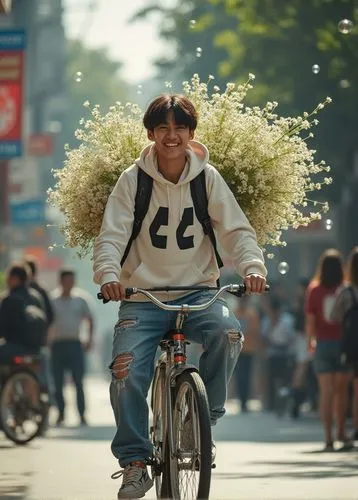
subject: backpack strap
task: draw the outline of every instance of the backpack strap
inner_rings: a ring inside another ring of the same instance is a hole
[[[217,244],[215,234],[212,226],[210,217],[208,211],[208,201],[206,189],[205,173],[205,169],[203,169],[198,176],[195,177],[190,183],[191,194],[194,206],[196,216],[203,228],[204,234],[208,235],[213,246],[217,262],[219,268],[223,267],[223,263],[217,249]]]
[[[137,189],[135,198],[134,213],[134,218],[132,232],[128,242],[123,256],[121,260],[121,268],[127,258],[133,242],[137,237],[140,233],[143,221],[148,211],[149,206],[151,198],[152,191],[153,181],[152,177],[150,176],[139,167],[138,166],[137,181]]]

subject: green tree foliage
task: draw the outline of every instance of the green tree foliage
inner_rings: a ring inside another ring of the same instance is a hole
[[[220,61],[226,57],[226,47],[220,48],[215,46],[215,37],[218,31],[234,27],[236,22],[234,18],[226,14],[224,8],[199,0],[178,0],[171,2],[170,6],[165,5],[159,0],[137,12],[133,19],[151,18],[158,23],[160,36],[166,41],[166,50],[156,61],[158,72],[158,78],[163,81],[173,81],[173,87],[181,88],[182,79],[188,79],[196,72],[204,79],[210,74],[216,73]],[[201,50],[201,57],[196,56],[198,46]]]
[[[68,109],[66,114],[65,133],[65,142],[73,145],[75,140],[74,137],[74,131],[78,127],[80,118],[86,115],[87,111],[83,108],[83,103],[88,100],[92,105],[99,104],[102,109],[106,109],[117,101],[128,101],[129,91],[128,87],[119,75],[121,63],[110,59],[105,49],[90,49],[84,46],[81,41],[77,40],[68,40],[66,73],[67,79],[68,103]],[[76,75],[80,71],[80,76]],[[75,80],[80,78],[80,82]]]
[[[338,196],[350,154],[355,146],[358,123],[357,111],[358,107],[358,57],[357,28],[345,35],[338,30],[338,22],[346,17],[356,24],[358,20],[357,3],[353,0],[312,0],[305,2],[294,0],[287,2],[280,0],[253,0],[249,2],[242,0],[212,0],[218,9],[224,9],[226,13],[236,19],[236,26],[234,30],[227,30],[216,35],[215,42],[218,46],[226,49],[227,58],[220,63],[219,70],[224,77],[231,78],[250,71],[256,74],[258,82],[252,95],[255,100],[271,99],[279,101],[281,111],[291,114],[310,109],[327,95],[333,98],[333,103],[322,117],[318,135],[315,144],[320,151],[320,156],[326,157],[332,165],[336,181],[331,192],[333,198]],[[319,65],[319,72],[315,74],[312,70],[313,65]]]
[[[183,0],[171,8],[164,8],[157,3],[140,12],[138,16],[144,16],[155,11],[162,16],[161,33],[173,48],[172,56],[161,62],[158,67],[167,71],[166,79],[170,80],[170,68],[182,68],[179,81],[197,71],[204,79],[209,72],[215,75],[220,84],[228,80],[243,81],[250,71],[256,75],[255,87],[249,96],[251,103],[261,104],[267,100],[278,100],[280,114],[290,115],[310,109],[327,96],[332,97],[333,103],[322,116],[317,135],[311,145],[319,150],[319,158],[325,158],[332,166],[335,179],[330,195],[333,199],[339,196],[341,182],[349,167],[351,155],[356,143],[356,131],[358,127],[358,45],[357,41],[358,27],[358,6],[356,0],[249,0],[211,0],[204,2],[197,0]],[[355,26],[350,34],[342,34],[338,29],[338,22],[345,18],[352,20]],[[195,49],[198,45],[203,49],[200,61],[195,61]],[[190,19],[196,19],[195,29],[190,29]],[[312,70],[313,65],[319,65],[320,69],[316,75]]]

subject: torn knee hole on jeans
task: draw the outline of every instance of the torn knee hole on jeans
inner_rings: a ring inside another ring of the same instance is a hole
[[[230,351],[231,357],[235,357],[235,353],[237,346],[241,350],[243,342],[244,342],[244,337],[243,333],[239,330],[236,330],[232,329],[230,330],[226,330],[226,334],[228,339],[228,343],[230,347]]]
[[[130,370],[130,366],[133,361],[134,357],[131,353],[126,353],[117,355],[110,366],[110,368],[115,379],[124,381],[128,376]]]
[[[123,329],[132,327],[136,325],[137,323],[137,319],[125,319],[123,320],[119,320],[115,326],[115,328]]]

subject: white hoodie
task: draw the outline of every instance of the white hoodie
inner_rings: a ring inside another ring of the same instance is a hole
[[[154,145],[149,146],[143,150],[139,159],[121,174],[107,202],[100,233],[95,242],[93,270],[95,283],[102,285],[111,281],[121,281],[123,286],[147,288],[155,286],[174,286],[215,285],[219,276],[219,272],[212,244],[208,236],[204,234],[201,223],[196,218],[190,190],[190,181],[205,168],[209,215],[219,243],[233,259],[239,274],[243,277],[250,273],[267,274],[262,252],[258,246],[255,233],[226,183],[217,170],[208,163],[209,155],[205,146],[195,141],[191,141],[187,153],[188,163],[179,182],[174,184],[163,177],[158,170]],[[120,263],[132,230],[134,215],[134,203],[137,186],[137,168],[141,168],[154,179],[150,204],[139,235],[133,243],[131,249],[122,269]],[[170,294],[171,299],[184,294]]]

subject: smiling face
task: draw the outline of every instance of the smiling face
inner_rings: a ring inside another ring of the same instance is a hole
[[[185,157],[186,151],[189,141],[193,139],[194,135],[194,131],[190,129],[187,125],[175,123],[174,114],[171,110],[170,112],[168,112],[166,121],[157,125],[153,130],[148,130],[148,138],[155,143],[156,150],[159,158],[168,161],[178,160]]]

